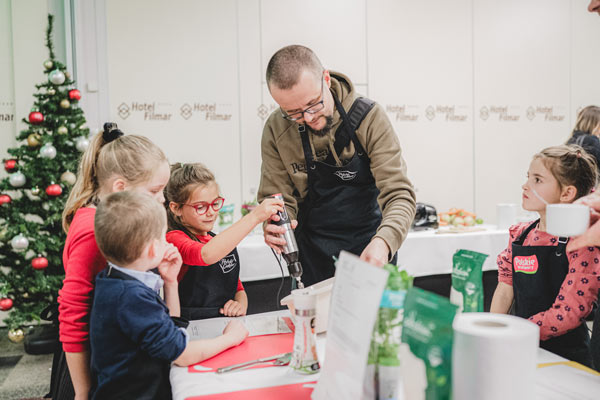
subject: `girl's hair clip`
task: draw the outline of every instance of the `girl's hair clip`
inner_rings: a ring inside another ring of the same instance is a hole
[[[108,122],[104,124],[103,129],[103,138],[106,143],[112,142],[113,141],[118,138],[124,135],[124,133],[119,129],[118,128],[116,123],[110,122]]]

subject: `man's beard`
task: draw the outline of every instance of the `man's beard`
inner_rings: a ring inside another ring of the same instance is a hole
[[[321,137],[326,136],[330,131],[332,127],[333,123],[333,116],[325,116],[326,122],[325,126],[321,129],[319,130],[315,130],[308,125],[306,125],[307,130],[316,136]]]

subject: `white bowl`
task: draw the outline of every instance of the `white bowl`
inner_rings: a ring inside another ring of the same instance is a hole
[[[546,227],[547,232],[555,236],[569,237],[581,235],[588,229],[590,220],[590,210],[588,206],[579,204],[550,204],[546,206]]]
[[[312,291],[317,295],[316,306],[316,310],[315,333],[321,333],[327,330],[328,317],[332,290],[334,281],[334,277],[328,279],[305,288]],[[286,305],[294,318],[294,307],[292,295],[290,294],[281,300],[281,305]]]

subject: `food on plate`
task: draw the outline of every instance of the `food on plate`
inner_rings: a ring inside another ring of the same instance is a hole
[[[465,227],[483,223],[482,219],[477,217],[475,213],[469,212],[463,209],[452,208],[447,212],[443,212],[439,214],[439,226],[461,226]]]

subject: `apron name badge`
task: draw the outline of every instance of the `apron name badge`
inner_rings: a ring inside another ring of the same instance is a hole
[[[224,258],[219,262],[219,265],[224,273],[228,273],[235,269],[237,262],[236,258],[234,254],[230,254]]]
[[[333,173],[344,181],[348,181],[353,179],[356,177],[357,173],[357,171],[337,171]]]
[[[518,256],[514,257],[514,268],[516,272],[520,272],[528,274],[534,274],[537,272],[539,264],[536,255],[532,255],[530,256]]]

